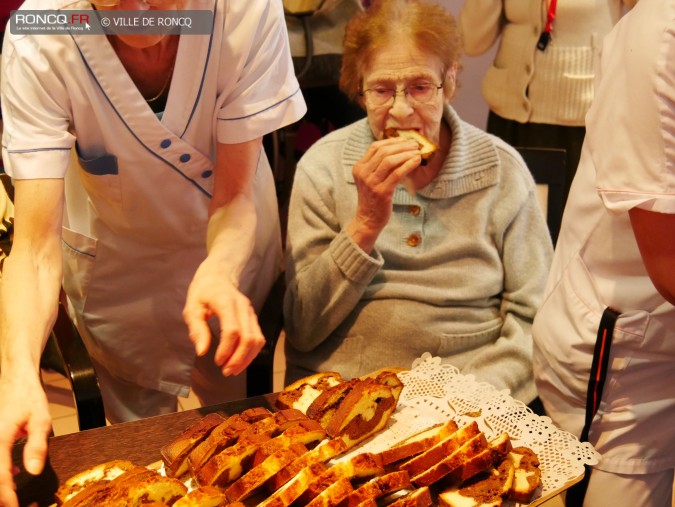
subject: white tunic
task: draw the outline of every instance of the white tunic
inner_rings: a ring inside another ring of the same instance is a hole
[[[641,0],[605,40],[596,99],[587,116],[587,135],[577,175],[571,189],[544,302],[535,319],[533,330],[535,342],[535,375],[540,396],[555,423],[578,436],[581,432],[591,360],[601,314],[608,305],[622,312],[615,331],[609,371],[600,408],[592,426],[588,440],[604,455],[597,467],[610,472],[628,474],[652,473],[675,467],[675,440],[672,436],[675,409],[675,308],[657,292],[644,267],[627,212],[635,206],[663,213],[675,213],[675,0]]]
[[[160,122],[139,92],[104,35],[7,35],[3,53],[2,103],[4,116],[3,155],[7,172],[16,179],[66,178],[66,211],[63,230],[64,286],[92,355],[116,375],[140,385],[187,396],[194,354],[181,314],[189,282],[205,254],[207,210],[213,186],[213,172],[216,144],[249,141],[298,120],[306,109],[292,66],[280,0],[188,0],[185,9],[207,9],[215,12],[212,35],[182,35],[165,111]],[[241,288],[258,309],[281,266],[281,241],[274,183],[267,159],[261,156],[254,184],[259,217],[254,251],[242,277]],[[66,0],[27,0],[22,9],[91,9],[89,2]],[[79,164],[71,156],[74,146]]]

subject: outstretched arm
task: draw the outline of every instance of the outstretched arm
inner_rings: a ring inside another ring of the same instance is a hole
[[[18,506],[13,486],[11,449],[16,438],[27,437],[23,459],[26,470],[34,474],[40,473],[44,467],[51,424],[46,396],[40,382],[39,371],[41,354],[56,317],[62,275],[61,236],[64,184],[62,179],[16,180],[15,189],[15,221],[12,251],[5,263],[0,286],[0,406],[14,408],[0,411],[0,505]]]
[[[237,144],[219,144],[217,150],[214,194],[210,205],[207,235],[207,257],[198,268],[188,290],[187,299],[183,314],[198,355],[204,355],[210,347],[211,335],[207,322],[212,316],[219,319],[221,331],[220,341],[214,358],[224,375],[239,374],[253,360],[264,344],[264,338],[258,324],[257,316],[249,299],[238,290],[240,276],[253,250],[257,220],[255,202],[253,194],[253,185],[258,161],[262,151],[262,137],[251,141]]]

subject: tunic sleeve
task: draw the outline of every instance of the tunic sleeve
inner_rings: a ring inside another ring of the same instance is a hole
[[[595,101],[587,117],[589,149],[596,169],[596,186],[606,208],[612,212],[618,213],[639,207],[663,213],[675,213],[675,21],[657,23],[647,14],[648,10],[639,3],[630,14],[636,22],[630,24],[620,22],[604,42],[605,49],[617,45],[624,46],[624,50],[606,50],[601,61],[601,75]],[[673,20],[674,12],[662,16],[667,20]]]
[[[52,67],[33,37],[21,37],[14,39],[8,36],[3,48],[2,69],[2,87],[3,137],[2,142],[5,171],[15,179],[44,178],[64,178],[75,137],[69,131],[70,120],[68,96],[63,83],[53,71]]]
[[[295,75],[289,48],[288,38],[281,1],[258,0],[243,2],[234,0],[229,3],[225,14],[223,44],[228,45],[223,55],[231,55],[232,61],[220,61],[219,79],[232,82],[233,86],[228,86],[219,101],[220,107],[218,114],[218,142],[237,143],[254,139],[300,119],[306,111],[306,106]]]

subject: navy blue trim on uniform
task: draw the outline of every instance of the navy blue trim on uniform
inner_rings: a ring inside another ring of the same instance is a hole
[[[232,118],[216,118],[220,121],[233,121],[245,119],[255,116],[278,106],[284,102],[288,100],[300,92],[300,87],[295,91],[288,96],[269,106],[268,107],[254,113],[245,116]]]
[[[61,240],[64,245],[70,250],[82,255],[88,256],[92,258],[96,258],[96,256],[73,247],[62,238]]]
[[[211,34],[209,40],[207,55],[205,64],[204,64],[202,77],[200,83],[199,90],[191,112],[190,113],[188,120],[183,131],[179,137],[182,139],[188,129],[191,122],[196,111],[197,105],[200,99],[203,88],[204,82],[206,77],[207,69],[209,64],[212,47],[214,30],[217,10],[218,0],[216,0],[214,6]]]
[[[212,195],[198,183],[184,173],[178,168],[157,154],[142,141],[124,120],[123,116],[120,113],[105,92],[88,63],[84,55],[78,45],[76,39],[70,34],[87,69],[113,110],[122,123],[136,140],[153,156],[166,164],[189,182],[208,198],[211,199]]]

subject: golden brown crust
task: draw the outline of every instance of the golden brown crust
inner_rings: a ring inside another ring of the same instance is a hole
[[[250,423],[245,421],[239,414],[235,414],[212,430],[210,434],[192,450],[188,456],[188,466],[189,472],[193,477],[201,467],[215,454],[219,453],[234,444],[238,440],[239,436],[251,427]]]
[[[462,445],[451,454],[426,470],[412,477],[411,480],[416,487],[429,486],[439,481],[462,466],[462,464],[484,450],[487,446],[487,441],[483,433],[479,433],[478,435]]]
[[[338,507],[354,490],[350,480],[346,478],[342,478],[327,487],[318,495],[314,499],[308,503],[306,507]]]
[[[376,477],[362,485],[347,497],[347,503],[348,507],[354,507],[369,499],[375,500],[383,497],[389,494],[405,489],[412,489],[412,485],[408,473],[404,471],[397,471]]]
[[[166,467],[167,475],[179,477],[185,474],[188,470],[188,466],[187,457],[192,450],[207,437],[214,428],[226,420],[224,417],[217,413],[210,413],[189,427],[177,437],[173,440],[169,442],[160,449],[160,453]]]
[[[463,426],[453,433],[426,451],[402,463],[398,468],[408,471],[412,477],[420,474],[434,466],[457,450],[461,446],[481,433],[476,422],[473,421]]]
[[[231,502],[244,500],[250,496],[256,489],[261,487],[265,482],[299,456],[307,452],[307,448],[301,444],[291,444],[290,446],[282,448],[269,456],[260,464],[252,468],[227,488],[226,495]]]
[[[127,460],[113,460],[89,468],[71,477],[62,484],[55,494],[57,504],[62,504],[90,485],[104,481],[109,481],[136,467],[133,463]]]
[[[400,442],[391,448],[384,450],[380,453],[384,465],[386,465],[409,458],[427,451],[437,444],[457,431],[459,426],[451,419],[445,424],[435,426]]]

